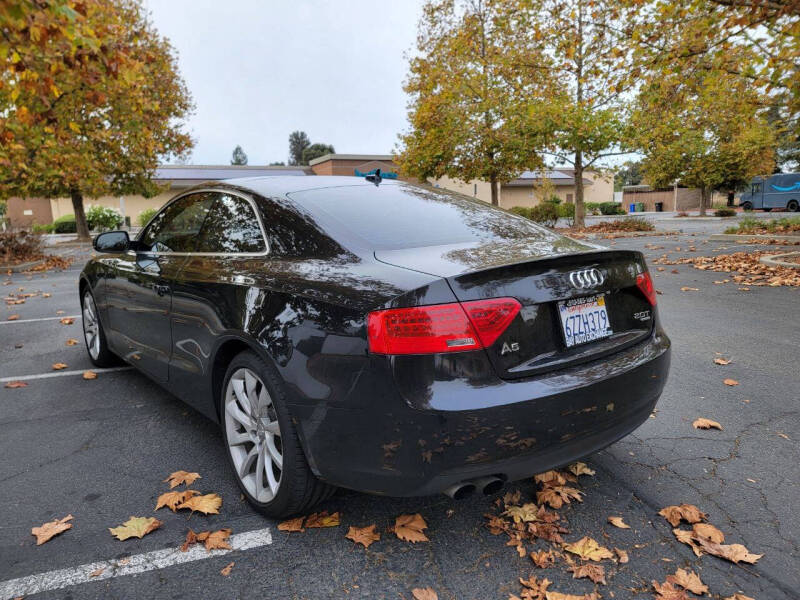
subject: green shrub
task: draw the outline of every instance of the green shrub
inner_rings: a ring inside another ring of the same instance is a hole
[[[530,219],[531,217],[531,211],[530,207],[515,206],[510,208],[510,212],[523,217]]]
[[[543,203],[548,203],[556,205],[560,205],[561,203],[561,198],[554,194],[548,198],[543,201]]]
[[[745,217],[740,220],[737,226],[731,227],[725,230],[725,233],[762,234],[794,234],[800,232],[800,217],[790,217],[775,219],[758,219],[751,217]]]
[[[620,204],[615,202],[604,202],[599,204],[599,209],[601,214],[606,216],[611,215],[621,215],[626,213]]]
[[[53,233],[55,227],[54,224],[38,224],[34,223],[32,226],[33,233],[40,234],[49,233]]]
[[[586,214],[597,215],[601,215],[600,209],[601,203],[592,202],[584,203]]]
[[[737,212],[735,209],[728,207],[722,207],[715,210],[715,216],[720,217],[732,217],[736,216]]]
[[[138,225],[144,227],[152,218],[156,213],[157,209],[153,208],[149,208],[140,212],[137,218]]]
[[[112,208],[97,205],[89,207],[86,213],[87,224],[90,230],[106,231],[116,229],[122,226],[124,220],[117,210]]]
[[[55,233],[76,233],[77,231],[75,217],[73,214],[68,214],[56,219],[53,223]]]
[[[549,202],[546,202],[530,208],[530,219],[533,221],[546,227],[554,227],[559,217],[558,209],[557,205]]]
[[[557,206],[557,210],[559,218],[563,218],[567,221],[568,227],[572,227],[574,225],[575,213],[575,205],[571,203],[566,203]]]

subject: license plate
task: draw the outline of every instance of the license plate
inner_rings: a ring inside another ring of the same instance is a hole
[[[604,295],[600,294],[593,296],[573,299],[559,302],[559,311],[567,348],[601,339],[610,336],[613,332],[610,326]]]

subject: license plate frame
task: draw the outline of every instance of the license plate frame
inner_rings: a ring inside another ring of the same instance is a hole
[[[568,349],[610,337],[613,333],[608,313],[605,294],[598,294],[590,296],[575,298],[558,302],[558,310],[563,338]]]

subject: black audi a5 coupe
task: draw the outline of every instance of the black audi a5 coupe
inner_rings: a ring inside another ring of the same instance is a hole
[[[331,494],[337,486],[383,495],[406,496],[445,492],[460,498],[477,489],[489,494],[510,482],[575,461],[605,447],[634,430],[649,416],[666,382],[671,345],[659,323],[654,286],[640,252],[606,249],[559,235],[524,218],[464,196],[429,187],[374,178],[312,176],[239,179],[195,187],[171,199],[132,240],[125,231],[105,232],[94,239],[96,254],[81,273],[79,283],[83,328],[90,359],[100,367],[124,360],[219,424],[230,465],[246,498],[260,512],[275,517],[300,513]]]

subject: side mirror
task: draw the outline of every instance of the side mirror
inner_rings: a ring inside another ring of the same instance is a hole
[[[112,253],[119,253],[126,252],[130,246],[129,234],[125,231],[110,231],[98,235],[94,238],[93,245],[94,249],[99,252]]]

